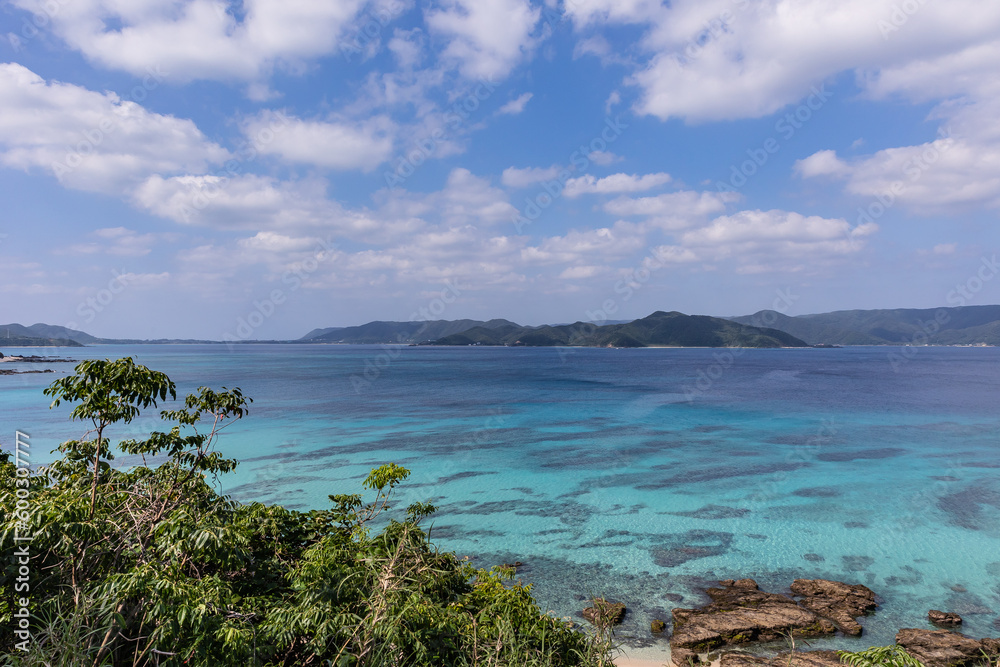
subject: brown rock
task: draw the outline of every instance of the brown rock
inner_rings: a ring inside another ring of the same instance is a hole
[[[651,622],[651,632],[656,634],[661,633],[665,630],[666,624],[662,620],[656,619]]]
[[[713,602],[697,610],[685,609],[673,609],[674,631],[671,641],[671,649],[675,664],[681,667],[686,666],[691,653],[706,653],[721,646],[742,644],[752,642],[777,640],[789,634],[799,637],[813,637],[833,634],[837,628],[832,622],[801,606],[790,597],[760,591],[753,580],[746,579],[718,588],[710,588],[706,591]]]
[[[763,657],[740,652],[729,652],[722,655],[721,662],[721,667],[843,667],[835,651],[812,651],[808,652],[783,653],[771,658]]]
[[[976,665],[986,657],[995,660],[1000,650],[1000,641],[987,639],[982,641],[973,639],[959,633],[943,630],[903,629],[896,634],[896,643],[905,648],[908,653],[919,660],[927,667],[958,667]]]
[[[862,626],[857,622],[856,618],[876,608],[874,591],[862,585],[852,585],[824,579],[796,579],[791,586],[792,592],[804,598],[799,603],[815,613],[834,622],[840,631],[847,635],[858,636],[862,635]]]
[[[624,603],[609,601],[603,598],[594,598],[592,607],[585,608],[582,613],[584,618],[599,628],[609,628],[622,622],[626,614],[626,607]]]
[[[936,610],[930,610],[928,613],[928,618],[931,623],[940,626],[954,626],[961,625],[963,621],[960,615],[953,613]]]

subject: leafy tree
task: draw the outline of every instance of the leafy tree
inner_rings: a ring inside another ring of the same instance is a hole
[[[607,633],[587,634],[540,612],[527,587],[510,582],[512,571],[479,569],[431,545],[419,522],[435,510],[427,503],[413,504],[403,514],[392,509],[391,494],[410,472],[392,463],[374,469],[362,485],[376,496],[368,503],[361,494],[330,494],[332,509],[303,512],[257,503],[241,504],[215,492],[208,477],[232,471],[238,463],[213,450],[222,429],[245,416],[251,401],[237,389],[216,391],[203,387],[183,400],[183,407],[159,413],[170,428],[118,443],[117,449],[143,462],[131,467],[114,467],[109,429],[176,395],[170,378],[126,359],[81,362],[74,375],[54,382],[46,391],[55,401],[75,403],[71,418],[89,420],[94,427],[83,438],[60,444],[61,458],[29,476],[30,516],[15,515],[13,463],[0,456],[0,557],[12,563],[14,531],[32,533],[30,606],[34,639],[29,652],[15,651],[10,628],[14,604],[9,596],[0,601],[0,663],[16,665],[258,665],[332,665],[338,667],[433,665],[610,665],[612,643]]]

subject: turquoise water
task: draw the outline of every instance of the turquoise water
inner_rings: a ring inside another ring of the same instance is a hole
[[[440,506],[431,535],[441,547],[471,556],[482,566],[522,560],[521,579],[533,583],[540,604],[560,615],[576,615],[590,593],[624,600],[631,611],[619,635],[651,656],[665,647],[665,640],[652,641],[647,628],[652,618],[668,619],[671,607],[702,604],[701,588],[715,579],[749,577],[780,591],[796,577],[824,577],[869,585],[881,598],[881,609],[864,621],[866,637],[813,643],[848,648],[890,643],[899,627],[925,627],[928,608],[956,611],[965,617],[964,633],[976,636],[1000,636],[1000,350],[991,348],[914,348],[906,361],[897,348],[726,351],[406,347],[245,345],[230,351],[224,346],[112,346],[59,351],[77,358],[133,355],[139,362],[168,373],[185,394],[200,385],[239,387],[255,400],[248,418],[227,431],[219,448],[243,461],[237,472],[219,481],[222,488],[239,499],[278,502],[296,508],[322,507],[330,493],[355,492],[369,468],[392,460],[414,471],[400,492],[400,504],[429,500]],[[50,410],[41,390],[58,374],[0,376],[0,442],[9,449],[16,428],[31,434],[34,452],[44,452],[85,429],[65,421],[67,409]],[[131,431],[155,426],[150,419]]]

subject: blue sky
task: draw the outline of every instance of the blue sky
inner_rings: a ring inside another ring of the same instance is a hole
[[[317,2],[306,0],[7,0],[0,13],[0,321],[63,324],[108,337],[290,338],[319,327],[408,319],[423,311],[444,319],[505,317],[524,324],[642,317],[657,309],[726,316],[773,307],[792,315],[841,309],[957,305],[955,286],[965,286],[969,306],[1000,302],[1000,285],[976,276],[996,251],[1000,180],[1000,4],[986,0],[687,0],[668,3],[639,0],[401,0]]]

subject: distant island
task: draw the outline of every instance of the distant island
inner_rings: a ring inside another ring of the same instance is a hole
[[[567,346],[633,348],[648,347],[736,347],[760,348],[809,347],[804,341],[778,330],[747,325],[715,317],[686,315],[678,312],[658,312],[626,324],[612,324],[600,326],[593,323],[579,322],[569,325],[534,327],[523,327],[511,324],[493,328],[477,327],[432,341],[428,345],[475,345],[540,347]]]
[[[504,319],[479,320],[375,321],[357,326],[318,328],[295,340],[112,339],[96,337],[88,333],[56,325],[38,324],[27,326],[16,324],[0,325],[0,347],[66,346],[128,344],[367,344],[517,346],[661,347],[833,347],[857,345],[883,345],[1000,346],[1000,305],[926,309],[850,310],[819,314],[790,316],[768,309],[751,315],[721,318],[660,311],[635,321],[588,322],[526,326]]]

